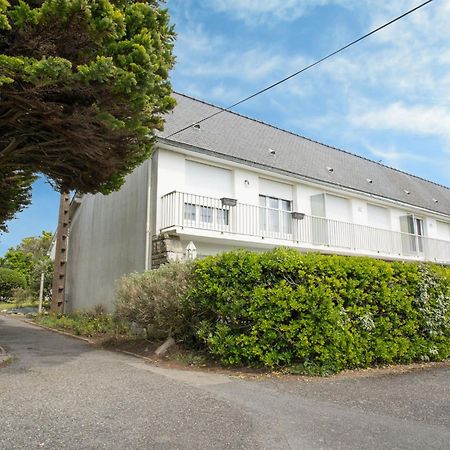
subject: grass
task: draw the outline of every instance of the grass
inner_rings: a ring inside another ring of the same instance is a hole
[[[183,365],[196,366],[202,367],[208,365],[212,361],[204,354],[199,352],[189,351],[179,352],[179,351],[170,356],[172,360],[182,363]]]
[[[35,301],[28,301],[26,302],[0,302],[0,311],[24,307],[37,307],[39,302]]]
[[[158,340],[148,340],[141,335],[137,335],[130,327],[128,323],[121,321],[112,315],[98,312],[82,312],[63,315],[59,314],[43,314],[35,316],[33,319],[36,323],[46,327],[70,333],[79,336],[91,338],[93,343],[108,349],[116,349],[128,351],[151,358],[155,358],[155,351],[162,342]],[[162,358],[168,362],[179,364],[182,366],[197,366],[202,367],[207,366],[210,361],[206,354],[185,349],[181,346],[177,345]]]
[[[8,355],[5,359],[1,360],[0,361],[0,368],[2,368],[7,366],[13,362],[13,357],[9,356]]]
[[[83,312],[64,315],[56,315],[52,314],[48,315],[39,315],[34,318],[35,322],[39,324],[47,327],[65,331],[79,336],[90,337],[104,337],[110,338],[120,336],[126,336],[130,337],[134,335],[131,331],[129,325],[108,314]]]

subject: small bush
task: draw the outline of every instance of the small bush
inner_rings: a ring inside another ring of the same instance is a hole
[[[448,270],[435,265],[397,262],[391,263],[369,258],[302,254],[296,251],[281,248],[265,253],[253,253],[246,251],[236,251],[194,262],[192,283],[187,296],[191,309],[197,311],[193,318],[197,337],[210,353],[229,365],[295,366],[297,371],[323,374],[332,373],[345,369],[381,364],[444,359],[450,357],[450,278]]]
[[[26,280],[23,274],[17,271],[11,269],[5,268],[0,268],[0,299],[3,301],[11,301],[13,296],[14,290],[20,288],[25,290],[26,284]]]
[[[182,300],[186,293],[191,276],[192,264],[185,262],[174,262],[162,266],[158,269],[145,272],[141,274],[135,273],[123,277],[117,285],[117,297],[116,314],[120,319],[129,321],[146,330],[149,336],[156,338],[176,337],[181,338],[188,334],[189,323],[186,307]]]

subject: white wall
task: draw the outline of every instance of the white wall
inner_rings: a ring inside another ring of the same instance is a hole
[[[258,205],[259,189],[259,178],[258,174],[250,172],[252,171],[236,168],[232,171],[234,172],[234,198],[239,199],[240,203]]]
[[[121,190],[107,196],[100,194],[83,196],[81,203],[75,213],[70,227],[66,289],[67,311],[90,309],[101,304],[108,312],[113,310],[115,298],[114,291],[116,281],[124,274],[145,269],[147,213],[148,175],[150,162],[147,161],[126,178],[126,182]]]
[[[353,219],[353,223],[366,226],[374,226],[369,223],[369,218],[368,205],[366,201],[359,199],[351,199],[351,205],[350,203],[351,212],[351,216]]]

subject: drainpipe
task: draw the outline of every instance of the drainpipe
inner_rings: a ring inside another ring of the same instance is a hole
[[[147,161],[148,166],[147,175],[147,200],[146,209],[147,207],[146,216],[146,220],[145,243],[145,253],[144,270],[149,270],[150,266],[149,261],[151,257],[150,252],[151,239],[150,232],[151,224],[150,226],[151,216],[151,174],[152,160],[150,157]]]

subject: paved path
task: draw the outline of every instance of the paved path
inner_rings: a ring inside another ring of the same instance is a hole
[[[0,369],[0,449],[230,449],[450,449],[450,366],[418,371],[406,374],[371,377],[319,379],[310,380],[276,379],[260,381],[243,380],[222,375],[160,368],[121,354],[95,349],[81,341],[43,330],[10,317],[0,316],[0,343],[17,358],[11,364]]]

